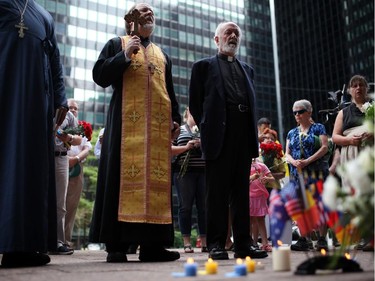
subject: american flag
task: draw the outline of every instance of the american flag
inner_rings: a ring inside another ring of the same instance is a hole
[[[303,209],[302,208],[302,201],[298,190],[299,186],[298,186],[297,182],[291,179],[280,191],[280,195],[285,205],[285,208],[289,216],[294,220],[296,220],[298,216],[302,213]]]
[[[270,218],[270,234],[271,240],[273,245],[277,247],[277,241],[280,240],[281,236],[282,236],[286,221],[290,219],[287,212],[284,206],[284,203],[279,193],[276,189],[273,189],[270,196],[269,214]]]
[[[301,183],[294,180],[291,180],[288,184],[281,189],[280,194],[282,199],[285,203],[285,208],[288,214],[293,220],[297,222],[300,231],[302,236],[306,235],[310,232],[316,227],[319,220],[319,212],[312,195],[309,189],[305,189],[304,183]]]

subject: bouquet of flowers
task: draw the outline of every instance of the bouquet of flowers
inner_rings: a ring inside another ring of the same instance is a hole
[[[260,144],[261,154],[261,155],[263,159],[263,163],[271,170],[274,165],[275,158],[276,159],[281,159],[283,156],[282,148],[281,144],[273,142],[269,143],[264,143],[264,142]]]
[[[184,159],[181,165],[180,170],[178,177],[179,178],[183,177],[187,171],[191,154],[192,149],[191,149],[189,150],[188,150]],[[192,140],[195,139],[200,138],[200,134],[198,126],[197,127],[196,125],[192,127],[192,134],[191,136]]]
[[[90,123],[88,122],[83,121],[79,121],[78,124],[80,124],[76,127],[68,127],[63,130],[57,130],[57,134],[59,135],[66,134],[77,135],[81,135],[82,137],[86,137],[90,142],[92,135],[92,127]],[[64,141],[64,145],[68,148],[70,148],[71,145],[69,143],[65,142]]]
[[[83,137],[86,137],[90,142],[92,135],[92,127],[90,123],[83,121],[79,121],[78,124],[80,124],[76,127],[69,127],[58,133],[62,134],[61,133],[65,134],[80,135]]]

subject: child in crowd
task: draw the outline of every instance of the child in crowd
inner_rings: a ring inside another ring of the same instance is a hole
[[[255,244],[258,239],[258,235],[260,234],[262,242],[261,249],[268,252],[272,252],[272,247],[268,243],[266,227],[265,221],[265,217],[268,213],[268,206],[267,201],[269,194],[265,186],[266,183],[274,180],[274,179],[270,171],[265,164],[261,163],[257,159],[253,159],[251,166],[250,179],[250,186],[249,190],[250,198],[250,213],[251,235]]]

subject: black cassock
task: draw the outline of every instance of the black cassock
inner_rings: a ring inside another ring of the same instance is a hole
[[[65,92],[60,57],[55,37],[52,16],[33,0],[29,0],[24,15],[24,24],[28,29],[24,31],[24,38],[19,37],[19,29],[14,26],[20,23],[20,12],[16,5],[16,1],[22,12],[26,1],[18,1],[0,0],[0,118],[1,122],[0,129],[1,133],[0,142],[0,253],[20,251],[36,251],[45,252],[50,249],[56,248],[57,239],[56,234],[56,200],[54,170],[54,159],[53,118],[55,109],[62,105],[66,106]]]

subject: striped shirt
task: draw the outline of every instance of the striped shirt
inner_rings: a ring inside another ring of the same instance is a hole
[[[190,151],[189,162],[187,171],[200,171],[204,170],[205,165],[205,161],[202,158],[202,153],[200,148],[194,148],[190,150],[189,150],[178,155],[176,161],[176,170],[174,171],[179,171],[181,167],[181,166],[185,159],[188,152]],[[177,139],[174,140],[173,143],[174,146],[185,146],[190,140],[195,139],[200,137],[198,133],[194,133],[192,132],[187,124],[186,124],[180,127],[180,134]]]

